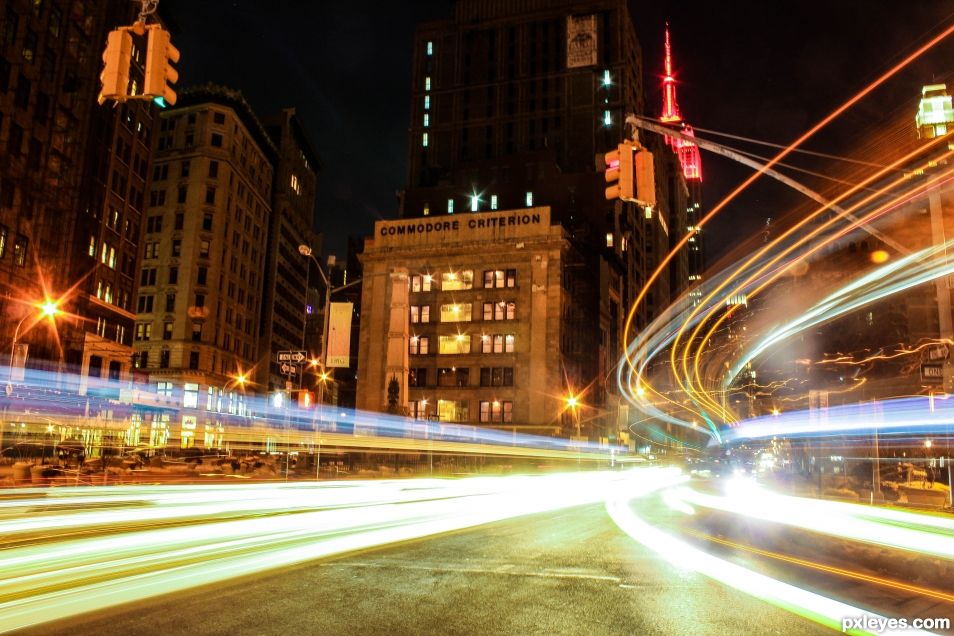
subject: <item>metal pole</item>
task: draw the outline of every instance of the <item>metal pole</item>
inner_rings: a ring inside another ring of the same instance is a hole
[[[18,341],[19,331],[23,323],[29,315],[23,317],[18,323],[15,330],[11,347],[11,351],[9,363],[9,368],[8,381],[12,383],[13,377],[15,352]]]
[[[327,363],[326,357],[328,348],[327,343],[329,327],[331,296],[331,284],[330,277],[326,277],[324,282],[326,283],[322,334],[321,351],[320,360],[322,371],[326,371]]]
[[[875,426],[874,433],[874,453],[873,472],[872,477],[873,481],[872,488],[872,498],[875,498],[875,493],[880,501],[881,496],[880,477],[880,460],[879,445],[878,428]]]

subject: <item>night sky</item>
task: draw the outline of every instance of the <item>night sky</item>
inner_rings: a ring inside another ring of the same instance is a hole
[[[210,81],[240,89],[261,116],[289,106],[297,107],[323,164],[318,176],[317,230],[326,232],[326,251],[343,257],[348,234],[370,234],[373,221],[397,215],[396,193],[405,183],[412,38],[416,23],[451,16],[451,0],[386,4],[234,0],[162,0],[162,13],[171,18],[175,44],[181,52],[179,88]],[[686,120],[697,127],[786,145],[915,48],[954,21],[954,2],[933,0],[885,0],[692,2],[687,0],[629,3],[643,50],[648,114],[658,115],[664,21],[670,21],[681,110]],[[891,119],[914,117],[921,85],[938,80],[954,85],[954,40],[952,36],[833,125],[805,144],[805,148],[838,154],[857,151],[860,139]],[[776,217],[803,201],[776,183],[762,180],[711,223],[706,241],[711,256],[723,254],[743,237],[759,231],[767,217]],[[750,174],[747,169],[703,152],[704,204],[709,207]],[[772,149],[748,148],[769,156]]]

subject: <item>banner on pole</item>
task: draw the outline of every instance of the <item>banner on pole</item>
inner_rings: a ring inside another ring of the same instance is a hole
[[[335,302],[331,304],[329,319],[329,328],[326,366],[331,368],[340,367],[346,368],[350,366],[350,350],[351,328],[353,309],[353,302]]]

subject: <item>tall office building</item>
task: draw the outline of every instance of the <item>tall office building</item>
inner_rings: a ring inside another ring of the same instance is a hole
[[[310,260],[299,252],[299,245],[307,245],[316,253],[320,252],[318,239],[313,230],[316,179],[319,161],[301,121],[294,109],[286,109],[276,116],[263,120],[267,131],[277,147],[279,159],[275,167],[276,177],[272,194],[272,213],[269,223],[266,247],[265,277],[260,328],[260,363],[257,369],[258,383],[263,387],[284,388],[285,379],[280,375],[277,354],[283,350],[305,350],[316,355],[320,349],[320,339],[307,340],[305,325],[308,306],[313,313],[318,305],[307,303],[306,287],[320,281],[309,280]]]
[[[663,140],[642,135],[640,140],[655,153],[658,207],[648,208],[604,199],[603,155],[632,133],[623,126],[627,113],[643,113],[642,56],[626,1],[461,0],[455,4],[452,18],[420,25],[414,40],[408,183],[402,198],[401,216],[406,219],[549,207],[551,222],[566,232],[569,247],[560,267],[566,302],[559,307],[566,328],[550,334],[560,340],[561,385],[548,388],[558,395],[586,388],[585,401],[595,415],[588,424],[589,436],[611,436],[625,427],[626,413],[616,390],[614,370],[622,354],[627,313],[635,297],[668,248],[669,234],[685,227],[684,202],[671,211],[670,176],[679,165],[665,156]],[[659,277],[634,319],[636,329],[668,303],[672,292],[669,276]],[[368,285],[366,279],[362,320],[372,320]],[[359,377],[359,405],[364,391],[383,392],[385,386],[363,386]]]
[[[118,381],[130,376],[141,214],[149,185],[151,152],[156,107],[145,101],[97,105],[101,53],[109,30],[135,21],[134,6],[120,0],[90,2],[9,0],[0,12],[0,317],[0,328],[7,355],[15,349],[12,367],[44,368],[80,374],[80,392],[85,392],[89,377],[115,381],[109,395],[118,395]],[[59,314],[52,325],[33,321],[34,303],[45,298],[58,302]],[[133,49],[133,73],[141,73],[146,51]]]
[[[147,372],[159,395],[182,397],[182,406],[210,411],[243,412],[243,390],[256,391],[250,383],[258,360],[266,240],[271,212],[271,195],[279,151],[240,92],[211,85],[181,92],[176,107],[161,113],[151,188],[143,231],[143,251],[134,339],[140,368]],[[184,410],[183,437],[189,437],[188,424],[195,425],[195,416]]]

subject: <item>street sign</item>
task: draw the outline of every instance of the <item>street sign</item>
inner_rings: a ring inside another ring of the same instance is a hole
[[[306,358],[306,351],[280,351],[278,354],[278,362],[287,362],[302,363]]]
[[[940,344],[927,349],[928,357],[929,361],[946,360],[949,356],[949,350],[947,344]]]
[[[280,367],[282,375],[294,376],[298,374],[298,366],[294,364],[282,363]]]
[[[934,364],[922,363],[921,368],[921,378],[923,382],[939,383],[943,382],[944,377],[943,370],[943,364]]]

